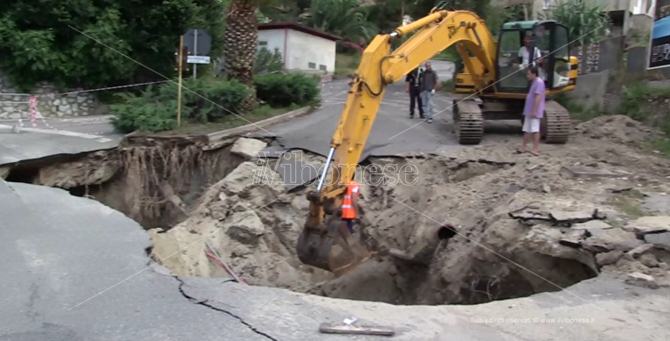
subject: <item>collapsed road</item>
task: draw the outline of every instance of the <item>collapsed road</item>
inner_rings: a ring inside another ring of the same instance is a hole
[[[394,326],[399,340],[436,339],[446,335],[461,340],[501,339],[561,339],[567,338],[584,339],[596,334],[608,339],[621,340],[637,337],[652,339],[667,336],[667,311],[670,301],[667,289],[652,289],[624,284],[607,274],[582,282],[563,291],[471,306],[394,306],[382,303],[340,300],[300,294],[286,290],[233,283],[226,278],[173,277],[163,268],[152,264],[145,251],[151,241],[137,224],[120,214],[92,200],[70,196],[66,191],[33,185],[0,182],[0,198],[10,204],[2,206],[3,225],[0,254],[3,258],[0,281],[4,291],[0,313],[0,340],[59,340],[196,339],[295,340],[316,338],[318,325],[323,322],[336,322],[352,316],[369,323]],[[336,340],[342,337],[319,335],[319,339]]]
[[[362,236],[380,252],[357,270],[339,277],[299,264],[293,247],[306,213],[305,193],[324,158],[307,148],[298,149],[285,139],[228,139],[211,143],[190,139],[140,140],[116,149],[36,164],[25,163],[5,169],[8,182],[1,182],[2,215],[3,288],[8,288],[0,312],[0,337],[8,339],[277,339],[314,339],[320,324],[354,317],[366,323],[394,327],[398,339],[435,339],[446,334],[457,339],[541,339],[588,338],[596,333],[610,339],[667,337],[668,309],[668,205],[659,204],[668,200],[669,161],[646,151],[640,137],[654,132],[624,116],[603,117],[578,126],[572,144],[548,147],[539,159],[513,153],[517,138],[493,136],[480,146],[466,149],[457,147],[400,156],[370,153],[364,164],[369,182],[363,188]],[[242,280],[238,282],[206,253],[208,246]],[[388,181],[409,165],[413,172],[405,185]],[[440,239],[439,229],[447,222],[455,225],[457,233]],[[59,189],[21,184],[16,181],[63,188]],[[91,198],[125,213],[131,220]]]

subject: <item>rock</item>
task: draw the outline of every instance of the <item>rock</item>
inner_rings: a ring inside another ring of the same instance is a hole
[[[634,258],[638,258],[638,257],[646,252],[647,252],[654,248],[654,244],[643,244],[627,252],[627,254]]]
[[[577,248],[572,247],[568,247],[561,245],[560,240],[564,236],[559,229],[551,227],[545,227],[540,225],[536,225],[530,230],[517,246],[521,250],[533,250],[533,252],[561,259],[569,259],[577,261],[585,265],[595,273],[598,272],[594,257],[589,253]]]
[[[267,145],[267,143],[256,139],[246,138],[240,138],[236,140],[231,149],[231,153],[241,156],[248,160],[256,157]]]
[[[37,177],[36,184],[67,189],[81,186],[101,184],[106,182],[112,178],[121,168],[121,161],[118,154],[105,152],[98,152],[76,161],[57,163],[40,168]]]
[[[644,238],[647,243],[649,243],[653,244],[658,247],[670,251],[670,232],[666,232],[664,233],[660,233],[646,234],[645,233]]]
[[[267,167],[258,166],[251,162],[244,162],[225,177],[222,181],[221,186],[226,193],[230,195],[235,194],[240,194],[248,191],[253,187],[259,187],[257,186],[267,187],[275,192],[283,191],[283,184],[278,174]]]
[[[612,171],[600,169],[595,169],[591,167],[583,167],[575,166],[573,167],[563,167],[562,171],[566,172],[576,178],[614,178],[624,176],[630,174],[630,173],[622,171]]]
[[[628,284],[652,289],[656,289],[660,286],[656,282],[654,277],[649,275],[644,274],[639,272],[634,272],[627,275],[625,282]]]
[[[644,265],[648,267],[656,267],[660,266],[658,261],[654,255],[650,253],[646,253],[642,255],[641,255],[639,259],[640,262]]]
[[[576,229],[586,230],[590,232],[592,231],[590,230],[597,230],[608,229],[612,228],[612,226],[601,220],[593,220],[583,223],[574,224],[571,228]]]
[[[635,234],[619,228],[611,228],[613,229],[596,230],[592,230],[592,236],[584,241],[582,244],[586,249],[596,252],[602,252],[612,250],[628,251],[642,244],[642,242],[636,238]]]
[[[259,237],[265,233],[265,229],[264,225],[258,216],[251,210],[240,212],[236,212],[224,222],[224,228],[227,227],[226,234],[236,241],[247,244],[253,244],[257,243]]]
[[[549,215],[558,223],[580,223],[587,222],[594,219],[598,219],[600,217],[597,210],[571,211],[552,210]]]
[[[637,219],[629,223],[625,227],[626,230],[632,231],[638,234],[643,234],[659,232],[670,231],[670,216],[645,216]]]
[[[545,184],[542,187],[543,192],[546,193],[551,193],[551,187],[549,185]]]
[[[606,253],[600,253],[596,255],[596,261],[598,265],[602,267],[607,265],[614,264],[623,256],[623,252],[618,250],[614,250],[616,251],[604,252]]]
[[[0,166],[0,179],[4,179],[8,176],[11,169],[10,167],[4,166]]]

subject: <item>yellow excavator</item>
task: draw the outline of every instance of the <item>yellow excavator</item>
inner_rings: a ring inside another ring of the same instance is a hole
[[[541,67],[549,96],[573,90],[576,86],[578,59],[570,55],[568,29],[555,21],[527,21],[506,23],[502,26],[497,43],[482,18],[469,11],[451,11],[436,8],[428,15],[407,25],[399,27],[389,34],[378,34],[363,52],[360,64],[352,81],[345,106],[331,141],[331,146],[316,190],[307,195],[310,205],[309,214],[298,241],[297,252],[302,263],[335,272],[351,268],[369,256],[368,249],[341,231],[342,222],[339,211],[347,184],[353,179],[384,94],[386,85],[392,84],[442,51],[453,46],[463,61],[463,69],[455,75],[455,92],[462,97],[454,100],[453,109],[454,130],[461,144],[478,144],[483,136],[483,120],[520,119],[528,84],[525,73],[519,66],[519,53],[524,37],[531,36],[542,57]],[[554,101],[547,101],[541,134],[548,143],[566,143],[570,128],[570,118],[567,110]],[[392,52],[392,43],[402,37],[408,37]]]

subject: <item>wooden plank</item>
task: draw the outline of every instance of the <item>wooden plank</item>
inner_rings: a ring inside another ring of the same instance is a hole
[[[321,333],[334,334],[367,335],[384,336],[391,336],[395,335],[395,331],[391,328],[379,326],[357,325],[338,324],[328,323],[323,323],[319,326],[319,330]]]

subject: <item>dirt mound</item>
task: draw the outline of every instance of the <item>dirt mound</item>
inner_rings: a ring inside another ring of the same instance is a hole
[[[156,229],[150,231],[154,246],[152,253],[153,257],[179,275],[214,277],[231,275],[220,265],[205,254],[209,245],[227,265],[231,266],[238,275],[252,284],[283,287],[303,291],[314,283],[332,278],[332,274],[301,264],[295,256],[295,246],[303,221],[308,201],[302,196],[284,194],[284,185],[278,174],[269,167],[251,162],[244,162],[222,180],[210,188],[204,196],[202,202],[189,219],[166,232]]]
[[[306,190],[293,179],[311,179],[319,171],[303,172],[301,167],[320,165],[319,157],[299,152],[287,162],[275,160],[256,160],[243,163],[208,191],[188,220],[167,232],[153,230],[153,257],[180,275],[229,277],[225,265],[250,284],[276,286],[333,297],[381,301],[399,304],[477,303],[558,290],[605,271],[618,273],[627,282],[650,287],[669,284],[668,265],[670,254],[663,246],[664,230],[643,230],[639,222],[657,221],[662,218],[637,219],[654,213],[645,209],[647,199],[670,194],[670,160],[646,154],[635,146],[649,130],[624,116],[599,118],[578,126],[585,135],[576,135],[572,143],[564,146],[543,146],[543,156],[513,155],[517,140],[491,146],[481,145],[451,157],[435,155],[417,157],[373,158],[364,163],[355,177],[362,182],[361,219],[356,235],[377,251],[376,258],[335,279],[332,274],[303,265],[296,259],[295,246],[307,212]],[[449,223],[455,227],[456,235],[443,232]]]
[[[617,143],[626,144],[632,143],[639,144],[656,136],[658,132],[627,116],[621,115],[612,115],[610,116],[601,116],[580,124],[577,126],[577,130],[583,134],[593,139],[603,139],[612,141]]]

